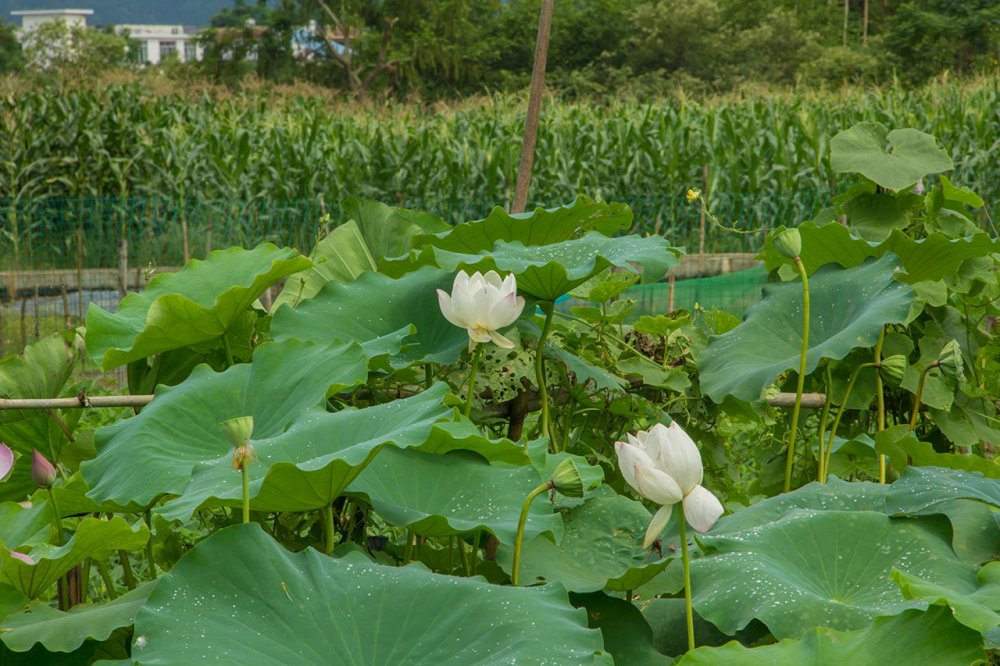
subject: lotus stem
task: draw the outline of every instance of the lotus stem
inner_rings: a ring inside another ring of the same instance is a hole
[[[523,535],[526,522],[531,503],[537,496],[551,489],[553,485],[551,481],[547,481],[530,492],[522,506],[515,538],[512,568],[511,575],[512,584],[517,587],[519,583],[519,567],[521,550],[523,543]]]
[[[145,551],[150,578],[150,580],[156,580],[157,576],[153,547],[153,543],[152,534],[153,528],[151,520],[151,510],[147,509],[145,513],[145,519],[150,533],[150,537],[146,543]]]
[[[137,587],[137,583],[129,561],[127,551],[119,548],[118,553],[123,572],[123,576],[126,586],[129,590],[133,590]]]
[[[235,363],[231,348],[230,343],[227,336],[225,331],[221,337],[227,365],[227,367],[232,367]]]
[[[535,366],[541,409],[541,437],[550,438],[551,429],[548,396],[544,373],[544,344],[551,331],[554,311],[554,302],[539,302],[538,307],[547,315],[540,335],[538,339],[535,354]]]
[[[102,559],[99,558],[94,560],[97,566],[99,574],[103,582],[110,600],[114,600],[118,596],[106,562]]]
[[[468,381],[468,388],[464,414],[468,418],[471,414],[472,406],[475,393],[475,385],[482,354],[482,345],[477,344],[473,352],[470,371]]]
[[[462,567],[466,577],[471,577],[472,573],[468,556],[465,549],[463,538],[459,537],[457,541],[457,544],[459,552],[459,556]]]
[[[53,488],[50,485],[47,490],[52,510],[52,520],[56,535],[56,546],[64,546],[63,532],[62,528],[61,515]]]
[[[909,431],[911,432],[915,430],[922,398],[922,394],[924,387],[927,373],[932,369],[938,367],[940,364],[938,360],[935,360],[920,372],[917,389],[915,394],[913,406],[909,423]]]
[[[876,388],[877,430],[879,432],[885,429],[885,415],[884,384],[881,375],[881,370],[877,369],[875,378]],[[873,361],[877,368],[881,367],[882,355],[882,350],[885,339],[885,327],[883,326],[874,350],[874,356]],[[878,454],[879,470],[879,483],[886,484],[886,456],[882,454]]]
[[[832,403],[832,379],[830,367],[828,363],[825,368],[825,398],[818,428],[818,441],[819,445],[818,464],[817,481],[822,482],[825,468],[824,446],[826,434],[826,427]]]
[[[690,576],[690,561],[688,543],[686,536],[686,520],[683,508],[683,503],[677,503],[678,512],[679,531],[682,553],[682,561],[685,596],[685,605],[686,621],[688,644],[688,650],[693,651],[696,647],[695,643],[692,596],[692,592]]]
[[[809,347],[810,309],[810,299],[807,273],[800,257],[796,256],[794,262],[799,272],[802,281],[803,297],[803,318],[802,345],[800,353],[800,361],[797,381],[795,402],[793,408],[789,436],[783,491],[788,493],[791,488],[791,481],[797,431],[806,371],[807,355]]]
[[[324,540],[324,554],[331,555],[334,549],[335,533],[332,507],[329,504],[320,509],[320,514],[322,521]]]
[[[832,453],[832,448],[841,419],[843,415],[847,410],[847,403],[862,369],[868,367],[875,367],[875,363],[865,363],[857,366],[852,373],[845,391],[841,405],[834,420],[825,450],[825,457],[823,465],[823,476],[820,482],[826,483],[828,475],[829,466]]]
[[[248,462],[241,465],[242,491],[242,511],[243,523],[246,524],[250,522],[250,499],[249,484],[248,469],[249,465]]]

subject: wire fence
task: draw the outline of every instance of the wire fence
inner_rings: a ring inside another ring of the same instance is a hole
[[[237,245],[251,247],[266,241],[308,252],[324,229],[323,215],[328,213],[333,225],[345,219],[339,206],[324,203],[321,199],[282,201],[258,199],[243,201],[178,200],[153,197],[48,197],[0,201],[0,217],[4,232],[0,238],[0,355],[14,353],[39,336],[80,325],[91,302],[111,311],[126,293],[142,289],[151,273],[175,270],[191,258],[205,258],[212,250]],[[797,224],[818,209],[808,196],[780,200],[716,195],[710,200],[713,213],[728,225],[757,231],[741,235],[712,226],[701,214],[699,206],[686,203],[683,197],[638,196],[626,201],[635,213],[634,231],[661,235],[692,254],[730,253],[734,256],[757,251],[767,231],[780,224]],[[695,302],[741,315],[746,303],[755,300],[764,277],[761,270],[745,271],[745,263],[733,267],[726,262],[695,266],[689,262],[683,276],[666,284],[634,288],[629,296],[638,300],[637,314],[664,312],[672,308],[690,308]],[[452,222],[485,217],[494,205],[472,200],[434,201],[406,200],[393,203],[434,213]]]

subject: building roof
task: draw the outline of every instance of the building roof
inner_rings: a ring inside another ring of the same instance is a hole
[[[42,16],[57,15],[55,16],[71,15],[90,16],[94,14],[94,10],[90,9],[45,9],[41,10],[13,10],[9,13],[13,16]]]

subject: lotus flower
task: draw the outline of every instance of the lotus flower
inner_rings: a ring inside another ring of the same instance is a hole
[[[5,480],[8,476],[13,468],[14,464],[14,455],[11,449],[4,443],[0,442],[0,481]]]
[[[644,548],[648,548],[657,538],[667,524],[674,504],[681,502],[687,522],[699,532],[705,532],[712,527],[723,512],[723,507],[717,498],[700,484],[703,476],[703,467],[700,454],[694,442],[675,421],[668,426],[658,424],[649,430],[628,435],[628,442],[616,442],[615,446],[622,474],[626,482],[642,496],[662,505],[651,520],[644,539]]]
[[[502,348],[514,348],[514,343],[498,333],[498,329],[511,325],[518,319],[525,305],[524,297],[517,296],[516,277],[512,274],[503,279],[493,270],[484,275],[478,272],[470,276],[464,271],[460,271],[455,278],[451,295],[441,290],[437,290],[441,311],[448,321],[457,326],[468,330],[470,351],[476,343],[493,342]]]
[[[33,481],[38,488],[43,489],[49,488],[56,482],[56,470],[52,463],[36,450],[34,450],[32,455],[31,476]]]

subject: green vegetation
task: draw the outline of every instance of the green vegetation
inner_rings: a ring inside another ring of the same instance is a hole
[[[454,222],[477,218],[509,202],[520,148],[523,105],[517,98],[494,97],[447,108],[391,105],[379,109],[332,104],[323,98],[273,94],[208,95],[188,100],[177,94],[158,96],[133,86],[111,86],[104,90],[19,89],[0,98],[0,153],[10,157],[0,164],[1,205],[13,231],[1,240],[3,256],[10,257],[15,236],[20,243],[23,268],[32,265],[25,257],[34,245],[37,260],[72,267],[78,264],[72,238],[78,228],[88,232],[86,265],[114,266],[118,241],[123,233],[130,239],[133,265],[180,263],[180,223],[190,224],[191,245],[201,247],[210,226],[214,247],[266,239],[308,249],[324,209],[339,221],[338,202],[354,195],[428,211]],[[571,200],[580,192],[628,203],[635,210],[637,227],[644,232],[668,233],[673,242],[697,250],[699,210],[683,198],[687,187],[706,189],[711,210],[722,220],[741,229],[767,229],[812,218],[845,184],[829,166],[829,135],[862,119],[894,126],[911,125],[940,135],[957,159],[953,182],[975,189],[990,203],[1000,196],[999,86],[992,81],[974,85],[933,85],[920,90],[719,99],[711,103],[682,99],[652,103],[620,102],[606,105],[550,101],[541,130],[532,184],[532,205]],[[763,236],[720,233],[709,226],[706,250],[757,249]]]

